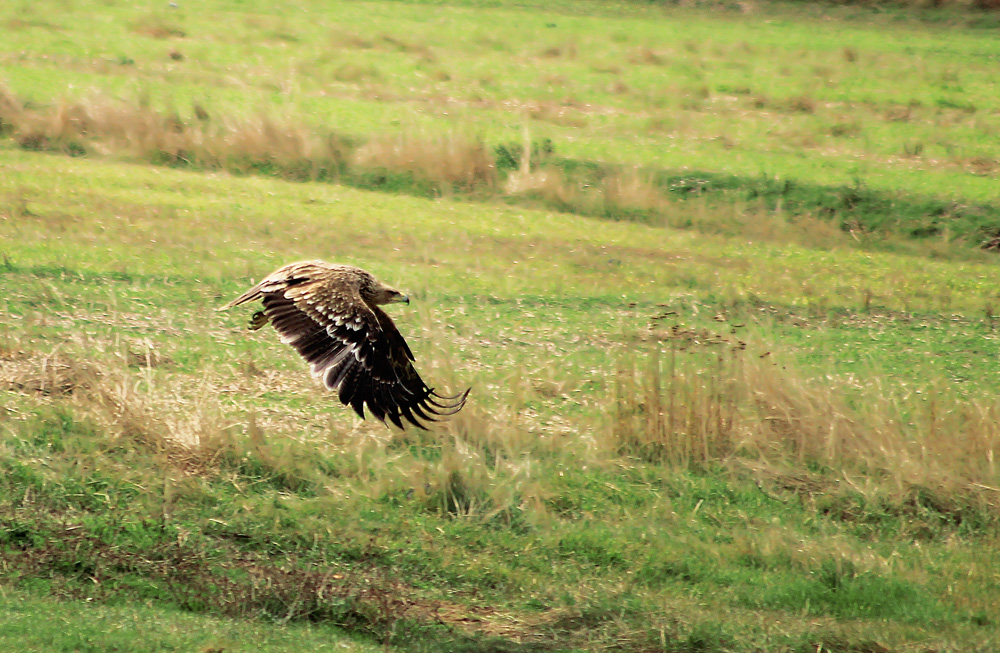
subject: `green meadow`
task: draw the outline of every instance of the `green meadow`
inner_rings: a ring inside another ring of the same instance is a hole
[[[672,5],[607,2],[211,2],[163,4],[47,0],[11,3],[0,16],[0,541],[0,649],[147,651],[991,651],[1000,648],[1000,385],[996,238],[1000,237],[1000,110],[993,14],[965,7],[870,7],[768,3]],[[426,380],[445,394],[472,388],[465,410],[425,432],[360,420],[310,377],[307,366],[269,330],[247,331],[251,309],[215,310],[283,263],[312,257],[361,266],[412,298],[390,309]]]

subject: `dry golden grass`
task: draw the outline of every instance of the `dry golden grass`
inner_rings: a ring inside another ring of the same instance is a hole
[[[492,157],[481,140],[454,133],[444,136],[405,135],[376,138],[359,147],[353,154],[352,162],[361,168],[374,169],[382,168],[394,171],[408,172],[416,177],[434,182],[443,190],[456,189],[470,189],[483,186],[490,187],[496,183],[497,173]]]
[[[608,177],[603,181],[602,190],[605,202],[614,206],[645,211],[652,211],[664,208],[666,199],[650,173],[644,173],[639,168],[633,167]]]
[[[970,501],[1000,509],[996,458],[1000,450],[1000,409],[990,397],[962,397],[944,388],[929,391],[894,394],[876,379],[807,379],[770,354],[750,355],[735,337],[675,330],[653,333],[649,338],[667,345],[654,344],[644,362],[626,358],[618,363],[608,436],[619,452],[683,466],[722,462],[741,465],[748,461],[761,470],[803,470],[817,466],[841,471],[842,485],[866,495],[887,494],[902,502],[916,489],[958,504]]]
[[[69,395],[91,387],[100,379],[101,373],[91,365],[76,359],[57,350],[46,354],[16,350],[0,351],[0,389],[45,396],[52,395]]]
[[[30,109],[4,89],[0,94],[0,119],[15,132],[18,142],[27,149],[68,148],[83,148],[85,143],[104,153],[125,148],[135,152],[145,153],[150,151],[179,152],[202,139],[190,133],[176,115],[164,115],[142,106],[132,106],[99,98],[84,102],[72,102],[64,100],[49,108]]]
[[[19,144],[27,149],[59,149],[75,153],[94,151],[101,154],[124,152],[165,162],[245,169],[255,165],[270,164],[295,168],[307,175],[323,168],[335,167],[346,158],[347,149],[344,140],[331,133],[324,137],[303,126],[301,121],[279,120],[266,116],[250,118],[220,118],[212,121],[203,107],[194,106],[195,121],[185,122],[177,114],[161,113],[141,102],[136,106],[99,97],[86,101],[72,102],[65,100],[50,108],[30,109],[8,92],[0,90],[0,120],[14,132]]]
[[[531,170],[522,165],[522,169],[510,173],[504,186],[505,193],[512,196],[516,196],[528,194],[538,195],[547,202],[556,204],[571,205],[577,202],[579,195],[578,190],[567,183],[558,169],[552,168],[543,168],[536,170]]]

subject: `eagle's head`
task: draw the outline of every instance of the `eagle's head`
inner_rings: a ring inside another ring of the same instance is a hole
[[[409,304],[409,297],[398,290],[385,286],[383,286],[378,292],[375,300],[375,304],[402,303]]]
[[[405,294],[398,290],[383,284],[376,279],[371,275],[367,275],[362,280],[361,286],[359,290],[363,298],[372,305],[377,305],[393,303],[404,303],[409,304],[409,298]]]

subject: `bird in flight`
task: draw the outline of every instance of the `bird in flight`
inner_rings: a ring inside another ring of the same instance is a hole
[[[452,396],[439,395],[422,380],[413,365],[413,354],[391,319],[378,305],[400,302],[409,304],[409,298],[399,291],[381,283],[372,274],[356,267],[312,260],[291,263],[277,269],[241,295],[218,310],[225,310],[251,301],[262,300],[264,308],[253,315],[249,328],[254,331],[271,322],[282,342],[291,345],[311,366],[312,375],[321,379],[328,390],[337,391],[341,402],[352,407],[361,418],[365,418],[364,406],[384,424],[387,418],[402,430],[405,420],[422,429],[427,429],[419,420],[432,421],[458,412],[464,405],[471,388]]]

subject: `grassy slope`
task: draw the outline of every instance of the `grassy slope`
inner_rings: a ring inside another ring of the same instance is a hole
[[[746,362],[726,362],[696,345],[676,356],[692,387],[734,380],[715,366],[751,369],[767,350],[788,366],[789,387],[802,396],[844,393],[866,430],[875,431],[875,396],[935,397],[903,405],[905,420],[965,447],[971,406],[987,416],[996,394],[993,264],[754,243],[534,211],[374,194],[322,184],[295,184],[27,153],[0,148],[0,273],[3,394],[0,514],[9,582],[39,595],[134,601],[243,618],[312,619],[347,627],[413,650],[625,647],[640,650],[775,650],[982,649],[996,648],[996,511],[990,490],[972,493],[952,467],[950,480],[907,467],[935,468],[935,456],[880,466],[863,456],[832,459],[787,447],[788,433],[741,451],[668,465],[632,443],[621,377],[632,362],[646,370],[651,352],[677,349],[644,335],[649,324],[680,325],[747,339]],[[217,315],[212,309],[282,261],[315,256],[357,263],[406,289],[418,302],[397,314],[427,376],[449,389],[473,382],[475,403],[433,438],[394,435],[321,401],[299,362],[267,333],[247,335],[242,315]],[[63,32],[36,25],[30,32],[55,35],[49,46],[25,41],[21,63],[7,54],[5,72],[16,91],[47,100],[60,92],[59,72],[129,53],[136,66],[97,65],[97,87],[162,89],[173,65],[161,55],[176,44],[119,28],[183,20],[186,55],[208,63],[202,79],[188,79],[193,100],[211,95],[210,107],[280,105],[350,121],[351,131],[372,131],[380,118],[441,129],[450,118],[413,116],[413,102],[365,102],[359,84],[343,83],[347,98],[322,99],[307,70],[298,77],[302,93],[273,88],[308,44],[317,49],[336,27],[292,13],[278,21],[255,16],[230,23],[268,33],[274,47],[245,58],[237,90],[217,85],[236,54],[218,38],[200,55],[213,12],[164,18],[120,7],[104,11],[120,40],[95,38],[87,53],[68,13]],[[405,5],[370,4],[363,9],[383,85],[404,87],[420,52],[389,53],[381,34],[413,33],[428,12]],[[540,93],[536,74],[486,58],[476,64],[496,77],[496,98]],[[943,178],[971,198],[984,191],[951,163],[905,182],[909,191],[941,193]],[[589,158],[630,127],[562,126]],[[579,36],[576,56],[542,56],[576,84],[600,49]],[[987,45],[929,31],[927,48],[947,50],[928,70]],[[550,27],[504,31],[500,52],[543,49]],[[794,43],[795,24],[760,24],[763,54]],[[455,38],[432,41],[435,49],[472,43],[471,10],[451,9]],[[604,34],[590,17],[561,15],[579,35]],[[793,404],[791,434],[812,428],[816,415]],[[697,28],[738,29],[736,22],[679,14]],[[723,169],[731,157],[704,146],[705,167]],[[291,630],[277,636],[311,647],[316,632]],[[168,630],[187,629],[183,613],[165,612]],[[169,437],[199,443],[187,454],[168,447]],[[252,621],[233,624],[237,643],[256,627]],[[521,122],[510,118],[499,139],[516,138]],[[968,476],[995,488],[998,476],[988,470]],[[493,21],[523,19],[516,11],[490,10]],[[770,139],[750,111],[752,138]],[[203,642],[164,637],[164,645],[189,646]],[[758,372],[757,382],[786,378],[779,372]],[[495,119],[477,109],[461,120]],[[861,30],[853,47],[874,47]],[[56,68],[35,53],[63,56]],[[986,460],[970,447],[970,469]],[[187,105],[181,83],[170,100]],[[636,396],[650,398],[640,376]]]
[[[899,293],[920,270],[953,285],[953,303],[975,307],[974,265],[913,260],[842,251],[843,274],[832,278],[830,253],[695,238],[680,232],[548,214],[378,195],[324,185],[214,176],[5,151],[4,197],[22,214],[5,219],[4,310],[16,320],[6,335],[7,351],[37,356],[57,351],[90,362],[116,383],[139,384],[120,399],[138,413],[138,425],[123,426],[121,413],[92,404],[82,389],[63,399],[27,392],[7,393],[6,450],[16,469],[50,457],[49,468],[30,473],[35,508],[17,499],[8,504],[8,540],[28,525],[45,542],[69,519],[114,549],[147,546],[191,532],[191,554],[217,561],[204,574],[226,574],[227,560],[280,558],[302,569],[343,569],[398,578],[410,588],[385,590],[474,617],[481,636],[520,636],[554,645],[588,647],[618,636],[640,647],[663,635],[677,646],[797,648],[811,642],[956,642],[987,646],[997,617],[989,588],[998,571],[991,552],[993,526],[977,535],[978,511],[964,512],[964,526],[918,499],[915,513],[890,496],[839,490],[799,492],[820,480],[767,480],[761,493],[743,466],[695,475],[604,453],[613,363],[604,352],[626,331],[643,327],[659,301],[675,302],[685,324],[749,291],[804,307],[795,327],[836,347],[855,328],[893,342],[921,322],[853,311],[855,325],[813,324],[800,286],[808,280],[833,308],[853,261],[881,271]],[[401,440],[314,399],[315,388],[294,359],[266,337],[247,337],[241,316],[218,315],[211,310],[278,261],[348,249],[340,258],[367,266],[413,290],[418,303],[400,316],[428,375],[451,387],[473,381],[477,403],[444,440]],[[245,462],[189,476],[140,447],[121,459],[121,437],[140,444],[157,433],[206,438],[222,430],[243,441],[251,414],[274,451],[249,450]],[[27,586],[70,596],[112,597],[129,592],[177,605],[176,589],[139,563],[121,563],[91,542],[102,585],[89,589],[60,563]],[[379,633],[392,621],[400,647],[435,647],[467,640],[415,627],[413,609],[387,608],[361,630]],[[147,370],[122,367],[119,356],[150,347],[173,362]],[[166,533],[138,537],[163,515],[167,478],[178,484]],[[765,318],[753,347],[772,347],[779,324]],[[888,354],[873,363],[881,375],[900,369]],[[7,497],[23,496],[25,476],[13,475]],[[122,564],[155,590],[109,571]],[[982,353],[969,349],[947,358],[973,364]],[[94,429],[108,428],[109,445],[93,444]],[[715,275],[714,286],[691,285],[701,275]],[[930,363],[930,378],[940,378],[945,365]],[[247,363],[265,371],[264,380],[244,370]],[[461,470],[457,489],[448,470]],[[788,279],[770,280],[775,267]]]

